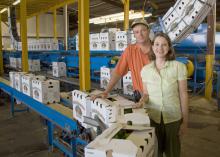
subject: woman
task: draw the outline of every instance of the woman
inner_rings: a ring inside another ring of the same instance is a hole
[[[155,129],[158,140],[158,156],[162,157],[164,152],[166,155],[166,157],[180,157],[180,139],[179,137],[185,133],[187,129],[188,117],[188,105],[187,82],[187,71],[185,65],[175,60],[175,55],[174,50],[172,46],[170,38],[164,33],[157,33],[154,38],[152,47],[153,51],[150,55],[152,62],[142,68],[141,75],[142,79],[144,88],[144,94],[140,100],[136,105],[136,107],[142,107],[147,104],[149,116],[151,120],[151,126],[156,128]]]

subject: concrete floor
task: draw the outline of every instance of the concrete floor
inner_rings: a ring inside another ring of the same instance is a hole
[[[54,152],[48,151],[47,136],[47,129],[45,126],[41,117],[33,111],[28,112],[16,113],[14,117],[10,117],[10,107],[8,104],[7,99],[4,99],[0,98],[0,153],[0,157],[59,157],[63,155],[58,151],[59,150],[54,149]],[[25,108],[20,106],[19,104],[18,108]]]
[[[219,157],[220,155],[220,111],[217,110],[217,104],[215,101],[211,102],[209,102],[205,99],[200,97],[192,97],[194,98],[190,98],[189,109],[189,128],[188,132],[184,138],[183,136],[182,143],[182,157]]]
[[[55,149],[52,152],[48,150],[47,139],[47,131],[45,126],[43,125],[42,120],[35,112],[31,111],[28,113],[16,113],[15,117],[12,118],[10,115],[10,109],[8,104],[8,98],[7,97],[3,98],[0,98],[0,157],[53,157],[64,156],[59,150]],[[188,134],[182,138],[182,157],[219,157],[220,151],[220,113],[217,109],[217,106],[215,102],[211,103],[200,97],[194,97],[190,99],[190,108],[189,127]]]

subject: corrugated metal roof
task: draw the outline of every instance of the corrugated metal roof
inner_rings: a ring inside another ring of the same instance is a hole
[[[44,12],[46,12],[54,8],[61,7],[66,3],[68,3],[68,4],[76,2],[76,0],[26,0],[27,2],[27,16],[30,17],[34,16],[35,15],[40,14]],[[1,10],[6,7],[12,6],[13,2],[17,1],[15,0],[1,0],[0,3],[0,10]],[[2,13],[2,20],[5,21],[7,20],[7,12],[3,12],[5,13]],[[19,20],[19,9],[20,9],[19,5],[20,4],[16,5],[16,14]]]
[[[27,2],[27,16],[30,17],[44,12],[48,12],[49,10],[54,8],[61,7],[67,2],[68,3],[72,5],[68,5],[68,10],[73,10],[77,11],[77,0],[26,0]],[[152,12],[154,16],[163,16],[171,6],[173,6],[176,1],[174,0],[130,0],[130,9],[139,10],[139,11],[144,9],[145,12]],[[109,14],[121,12],[123,11],[123,7],[122,0],[90,0],[90,17],[96,17]],[[17,0],[0,0],[0,10],[8,6],[12,5],[12,3]],[[7,12],[2,13],[3,20],[7,21]],[[220,10],[218,9],[217,10],[217,21],[219,21],[220,23]],[[18,20],[19,18],[19,5],[16,6]],[[220,1],[217,1],[217,5],[216,8],[220,7]],[[62,9],[57,9],[60,10],[62,13]]]

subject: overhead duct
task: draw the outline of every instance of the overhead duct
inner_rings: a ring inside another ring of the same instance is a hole
[[[10,6],[12,7],[9,7],[8,12],[8,18],[9,32],[11,39],[11,47],[15,49],[17,49],[17,44],[20,40],[17,29],[16,20],[16,10],[14,6]]]
[[[20,41],[20,40],[17,29],[16,20],[16,10],[14,6],[12,7],[10,7],[10,11],[11,15],[10,13],[11,28],[12,34],[14,38],[16,41]]]

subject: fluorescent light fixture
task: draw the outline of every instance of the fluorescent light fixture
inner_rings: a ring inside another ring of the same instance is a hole
[[[18,0],[13,3],[14,6],[20,3],[21,0]]]
[[[123,21],[124,19],[124,12],[120,12],[122,13],[119,13],[108,15],[95,18],[90,19],[89,22],[90,23],[98,24],[107,23],[119,21]],[[149,17],[153,15],[150,13],[144,14],[140,12],[134,12],[134,10],[130,10],[132,11],[129,11],[129,20],[138,18]]]
[[[1,10],[0,13],[2,13],[8,10],[6,9],[8,8],[5,8]]]

